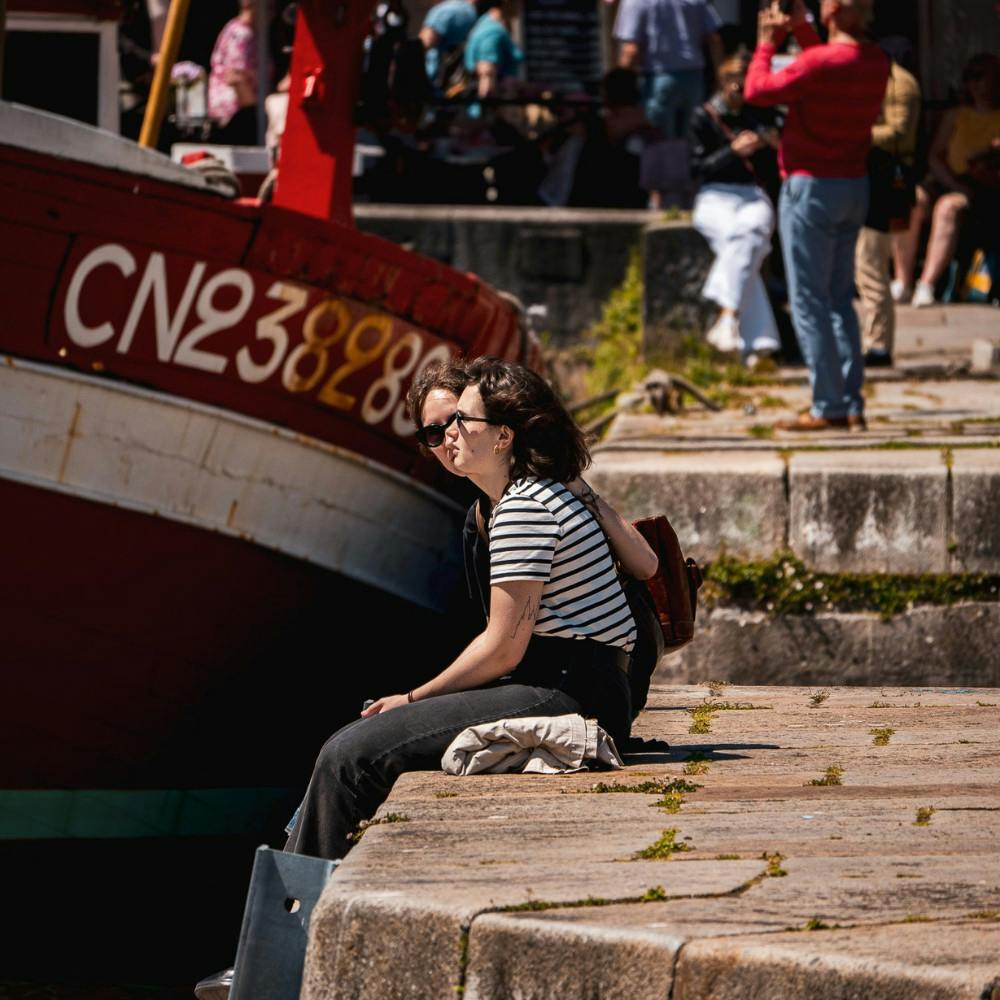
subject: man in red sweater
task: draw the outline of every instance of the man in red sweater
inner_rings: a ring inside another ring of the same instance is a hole
[[[779,203],[779,225],[793,321],[800,346],[809,368],[813,395],[812,408],[794,421],[777,424],[778,429],[808,431],[835,428],[864,429],[863,364],[859,327],[853,304],[854,253],[857,236],[866,216],[869,194],[867,163],[872,127],[880,111],[889,71],[889,60],[879,47],[862,41],[873,0],[821,0],[820,16],[829,40],[822,44],[801,0],[797,0],[791,17],[782,13],[776,1],[760,12],[757,46],[746,77],[744,93],[749,104],[789,106],[778,158],[784,180]],[[771,59],[790,29],[803,50],[789,66],[772,73]]]

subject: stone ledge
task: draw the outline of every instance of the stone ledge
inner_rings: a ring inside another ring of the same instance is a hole
[[[436,905],[430,900],[415,900],[406,893],[383,888],[365,892],[324,892],[312,915],[300,997],[304,1000],[347,996],[359,1000],[382,1000],[389,997],[454,997],[460,982],[465,946],[465,934],[472,915],[455,906]],[[337,886],[336,876],[328,885]]]
[[[815,615],[771,615],[722,606],[699,611],[695,639],[683,649],[662,659],[655,674],[658,683],[693,683],[709,677],[740,683],[836,685],[890,685],[895,684],[1000,686],[1000,603],[972,602],[950,606],[920,606],[885,621],[874,613],[819,613]]]
[[[501,997],[536,998],[543,1000],[555,998],[599,997],[603,1000],[635,1000],[646,997],[668,998],[672,984],[674,961],[683,940],[629,928],[608,927],[595,923],[580,925],[559,920],[502,914],[487,914],[476,918],[471,927],[465,998],[469,1000],[496,1000]]]
[[[860,927],[844,930],[693,941],[682,949],[678,960],[672,997],[676,1000],[703,1000],[708,997],[753,997],[757,1000],[845,1000],[856,997],[877,997],[881,1000],[976,1000],[1000,998],[996,964],[984,959],[998,944],[997,930],[972,923],[934,923],[928,926],[919,924],[888,927]]]
[[[809,565],[823,572],[873,572],[910,573],[947,572],[949,563],[947,529],[949,506],[947,466],[940,452],[917,450],[909,451],[837,451],[809,452],[792,455],[789,466],[789,547]]]
[[[641,452],[600,452],[594,456],[594,464],[587,474],[588,482],[630,521],[666,511],[686,553],[702,562],[711,560],[722,550],[735,557],[746,559],[764,559],[787,546],[788,507],[785,482],[785,464],[776,453],[711,454],[653,454]]]
[[[686,554],[706,563],[722,554],[745,560],[765,559],[788,547],[811,568],[823,572],[926,574],[954,571],[1000,573],[1000,449],[954,449],[951,470],[939,447],[892,450],[834,449],[794,453],[788,458],[773,449],[731,451],[674,451],[619,442],[597,451],[587,479],[629,520],[666,512]]]
[[[968,572],[996,572],[1000,562],[1000,450],[963,450],[954,451],[951,473],[953,493],[951,532],[954,540],[953,564]]]
[[[670,739],[672,750],[631,755],[626,771],[603,777],[612,784],[681,778],[693,754],[703,762],[676,815],[655,808],[655,794],[591,795],[595,775],[451,777],[435,771],[401,777],[383,809],[407,814],[409,821],[372,827],[330,881],[314,916],[302,996],[308,1000],[348,997],[446,999],[464,985],[467,997],[485,998],[587,996],[595,1000],[643,1000],[759,997],[763,1000],[841,1000],[861,996],[1000,1000],[1000,922],[995,817],[999,810],[998,690],[828,688],[817,702],[817,689],[731,686],[715,699],[759,710],[716,710],[709,734],[689,735],[690,711],[710,693],[704,687],[652,688],[649,706],[636,722],[636,735]],[[665,827],[688,849],[669,861],[622,862]],[[810,782],[834,761],[844,768],[840,787],[817,787]],[[890,744],[873,747],[871,727],[886,727]],[[660,887],[654,901],[642,901],[642,887]],[[918,807],[927,808],[928,824],[914,824]],[[509,912],[512,903],[532,912]]]

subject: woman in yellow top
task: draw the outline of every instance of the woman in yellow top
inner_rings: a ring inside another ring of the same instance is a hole
[[[917,189],[917,201],[904,242],[906,246],[897,262],[894,298],[904,302],[912,285],[913,267],[920,232],[933,202],[930,233],[922,274],[912,293],[912,304],[918,308],[934,304],[934,288],[954,255],[962,221],[975,200],[977,213],[996,214],[998,205],[998,178],[995,164],[1000,156],[1000,58],[991,53],[980,53],[967,62],[962,75],[963,93],[961,105],[945,114],[938,129],[929,154],[930,176]]]

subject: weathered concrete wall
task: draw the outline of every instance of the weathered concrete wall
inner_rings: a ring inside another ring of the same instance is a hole
[[[669,452],[630,450],[617,441],[613,449],[597,449],[588,479],[623,515],[632,520],[661,513],[669,517],[685,551],[703,563],[724,553],[742,559],[764,559],[787,547],[812,568],[821,572],[904,573],[1000,572],[1000,449],[955,449],[950,465],[939,449],[871,450],[824,450],[794,454],[787,459],[776,452]]]
[[[714,257],[706,241],[687,221],[650,224],[643,232],[643,277],[644,281],[643,318],[643,343],[647,352],[669,352],[683,334],[704,330],[718,313],[715,305],[702,298],[701,289]]]
[[[659,683],[688,683],[716,679],[741,684],[988,686],[1000,685],[1000,603],[972,602],[953,606],[921,606],[886,620],[873,613],[768,616],[762,612],[747,612],[729,607],[699,610],[695,638],[687,647],[662,659],[655,675]]]
[[[995,572],[1000,563],[1000,449],[985,450],[956,450],[953,456],[951,473],[953,489],[951,534],[954,547],[952,565],[968,572]]]
[[[540,325],[560,344],[569,344],[597,320],[609,295],[622,282],[631,252],[641,250],[644,291],[642,317],[646,350],[668,351],[682,334],[705,329],[717,309],[699,294],[713,257],[706,241],[685,221],[662,222],[657,215],[644,211],[379,205],[361,205],[355,208],[357,227],[464,271],[474,273],[497,288],[515,294],[527,306],[544,305],[548,318]]]
[[[813,451],[792,456],[789,465],[789,541],[791,549],[809,565],[823,572],[873,572],[906,573],[948,572],[949,566],[947,527],[949,514],[948,471],[944,458],[937,450],[866,451]]]
[[[357,205],[354,211],[358,228],[410,248],[462,271],[474,273],[495,287],[518,296],[526,306],[545,305],[549,316],[541,325],[559,342],[566,342],[578,336],[599,317],[605,301],[624,276],[631,251],[639,247],[643,230],[650,220],[649,212],[575,209],[450,207],[389,205]]]
[[[751,452],[727,455],[723,461],[713,454],[683,453],[615,452],[599,452],[587,477],[592,486],[630,520],[666,513],[686,553],[701,562],[710,561],[722,551],[740,559],[764,559],[787,546],[788,501],[786,495],[786,466],[777,453]]]

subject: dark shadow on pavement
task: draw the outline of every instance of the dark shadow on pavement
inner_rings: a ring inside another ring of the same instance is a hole
[[[736,744],[694,744],[672,745],[669,752],[628,752],[622,755],[626,765],[660,763],[682,763],[694,758],[708,762],[741,759],[747,758],[748,754],[731,752],[726,751],[753,750],[777,750],[782,748],[777,744],[756,744],[738,743]]]

